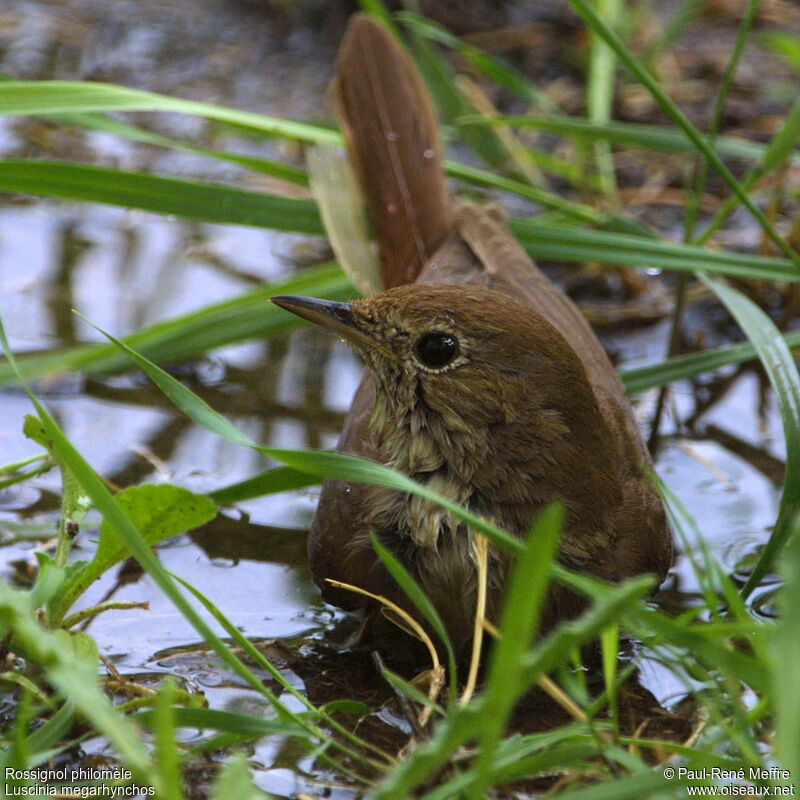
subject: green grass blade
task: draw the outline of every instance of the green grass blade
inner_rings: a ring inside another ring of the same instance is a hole
[[[669,97],[642,64],[635,58],[615,32],[611,30],[599,16],[588,0],[567,0],[570,4],[584,20],[591,30],[603,39],[614,52],[619,60],[649,92],[661,109],[684,133],[709,163],[719,174],[731,190],[755,217],[769,237],[794,264],[800,273],[800,257],[779,233],[742,187],[704,136],[697,131],[685,115]]]
[[[781,129],[769,143],[764,153],[760,164],[750,171],[742,180],[742,185],[745,191],[750,191],[757,183],[761,179],[779,167],[784,161],[792,156],[796,157],[796,145],[800,132],[800,98],[799,96],[784,119]],[[696,243],[700,244],[708,240],[724,223],[732,213],[739,206],[739,197],[733,196],[717,211]]]
[[[266,718],[238,712],[217,710],[205,708],[194,708],[174,707],[174,726],[231,733],[254,738],[273,735],[296,736],[306,735],[305,729],[289,721]],[[157,713],[153,709],[132,714],[131,719],[140,726],[146,728],[153,728],[157,722]]]
[[[449,122],[475,110],[465,98],[457,85],[455,74],[450,66],[438,51],[430,39],[420,33],[412,26],[409,31],[414,59],[423,76],[428,88],[436,102],[443,122]],[[492,130],[485,127],[459,131],[461,140],[489,165],[501,171],[506,171],[510,161],[508,153],[497,134]]]
[[[573,649],[596,637],[603,628],[620,620],[622,613],[639,606],[645,596],[652,592],[654,580],[646,575],[629,581],[619,586],[612,586],[581,576],[574,576],[562,568],[556,568],[552,571],[571,586],[587,589],[596,600],[596,605],[577,620],[563,624],[529,654],[524,656],[520,670],[525,687],[530,688],[540,673],[551,670],[565,661]],[[435,731],[429,742],[421,743],[410,757],[389,774],[373,793],[374,800],[394,800],[415,796],[415,790],[451,760],[458,748],[470,741],[479,737],[487,721],[496,711],[486,700],[486,695],[481,695],[466,707],[452,712]],[[501,745],[497,757],[492,763],[493,770],[507,767],[504,750],[505,745]],[[472,770],[468,781],[471,785],[475,776]],[[561,736],[556,730],[548,735]],[[543,742],[543,746],[548,746],[551,742]]]
[[[387,775],[379,785],[373,789],[370,796],[372,800],[401,800],[416,796],[414,790],[440,768],[449,762],[458,748],[475,737],[481,729],[487,710],[481,703],[475,702],[466,707],[451,711],[445,721],[436,729],[429,740],[418,745],[412,756],[406,759]]]
[[[800,705],[800,638],[797,633],[797,621],[800,616],[800,523],[796,517],[792,522],[790,539],[785,550],[786,557],[782,560],[781,573],[785,581],[780,595],[781,617],[772,637],[771,656],[774,698],[781,698],[774,708],[777,719],[777,745],[781,766],[789,771],[792,776],[800,776],[800,714],[796,713]]]
[[[296,490],[317,484],[319,480],[314,476],[286,467],[277,467],[262,472],[250,478],[207,493],[207,497],[219,505],[229,505],[246,500],[276,493]]]
[[[563,623],[523,659],[521,671],[525,687],[531,687],[540,674],[546,674],[565,662],[571,653],[598,636],[601,631],[609,625],[618,623],[623,614],[628,614],[640,606],[644,598],[653,591],[655,580],[649,576],[640,576],[617,586],[604,586],[600,592],[594,591],[593,606],[578,619]]]
[[[238,165],[251,171],[275,177],[303,186],[308,186],[308,177],[305,171],[293,166],[261,157],[238,154],[198,147],[121,121],[103,114],[89,112],[82,114],[57,115],[50,119],[58,123],[111,134],[153,146],[190,153]]]
[[[757,587],[764,576],[773,564],[790,534],[792,525],[800,507],[800,376],[795,362],[786,344],[772,321],[755,303],[738,291],[719,282],[706,278],[705,282],[710,286],[748,336],[765,368],[779,404],[786,448],[786,469],[783,493],[778,518],[772,533],[742,591],[745,597]]]
[[[380,559],[399,586],[431,626],[444,645],[447,652],[450,683],[449,687],[451,704],[456,700],[458,685],[456,657],[448,634],[445,626],[435,607],[423,590],[404,566],[381,542],[373,532],[371,536],[372,545]]]
[[[257,131],[263,134],[288,138],[309,143],[322,142],[342,145],[342,137],[338,132],[321,126],[279,119],[252,112],[246,112],[206,103],[170,97],[155,93],[105,83],[59,81],[9,81],[0,83],[0,116],[72,114],[86,112],[136,111],[185,113]]]
[[[491,783],[492,766],[501,738],[517,700],[526,689],[520,667],[522,657],[530,646],[538,629],[541,611],[549,584],[551,562],[555,558],[564,520],[564,509],[556,504],[547,508],[538,517],[527,538],[525,548],[514,569],[506,594],[500,621],[500,637],[493,652],[485,692],[485,702],[491,713],[485,720],[480,739],[480,752],[475,768],[476,776],[467,796],[476,800],[482,800],[488,793]]]
[[[170,677],[161,688],[156,698],[152,719],[152,728],[154,736],[156,770],[163,794],[171,800],[183,800],[184,796],[181,777],[180,756],[175,735],[175,702],[177,698],[177,689],[174,678]]]
[[[757,43],[761,48],[774,53],[782,57],[786,63],[793,67],[796,72],[800,73],[800,38],[795,33],[771,31],[763,33],[757,37]]]
[[[474,185],[482,185],[513,193],[537,203],[548,209],[559,211],[578,221],[604,225],[610,222],[613,216],[586,204],[573,202],[543,188],[468,166],[448,161],[448,175],[470,182]]]
[[[184,597],[158,559],[116,501],[103,481],[72,445],[49,413],[30,390],[20,374],[19,379],[29,396],[52,442],[54,450],[69,467],[107,523],[112,526],[131,553],[188,621],[231,669],[246,681],[248,685],[267,697],[280,715],[294,717],[261,682],[252,672],[216,635]],[[0,341],[12,367],[16,367],[3,327],[0,320]]]
[[[78,201],[102,203],[181,217],[205,222],[257,226],[292,232],[323,235],[324,231],[316,206],[312,201],[278,196],[210,183],[108,168],[50,161],[0,160],[0,191],[56,197]]]
[[[535,87],[525,75],[491,55],[473,46],[459,38],[442,26],[416,13],[406,11],[398,13],[397,17],[400,22],[417,33],[457,52],[471,63],[484,77],[505,88],[527,101],[552,110],[555,106],[548,96]]]
[[[152,765],[146,749],[130,722],[117,712],[98,686],[96,666],[79,657],[66,646],[60,633],[43,629],[34,618],[35,611],[27,593],[14,590],[5,583],[0,582],[0,614],[7,630],[11,632],[30,658],[42,666],[48,681],[109,739],[113,746],[141,782],[152,778]],[[5,337],[0,326],[0,339]]]
[[[765,664],[731,646],[731,640],[743,636],[747,637],[752,634],[752,623],[748,626],[740,624],[708,624],[688,625],[665,614],[648,608],[635,608],[624,613],[624,623],[631,632],[645,641],[664,642],[691,653],[694,662],[704,663],[737,681],[742,681],[757,691],[767,691],[769,684],[769,673]]]
[[[523,547],[518,539],[479,516],[461,507],[401,473],[366,459],[340,453],[323,451],[301,451],[262,446],[253,442],[190,390],[164,371],[119,340],[98,328],[101,332],[143,370],[179,409],[196,422],[233,443],[253,448],[299,471],[325,478],[334,478],[387,487],[418,495],[450,510],[460,519],[498,545],[518,554]]]
[[[384,761],[391,761],[391,757],[387,756],[380,748],[364,740],[360,739],[328,714],[325,707],[318,708],[298,689],[288,679],[234,624],[198,589],[183,579],[172,576],[194,596],[250,659],[257,665],[264,669],[285,691],[306,708],[309,715],[322,719],[329,726],[338,732],[344,739],[381,756]],[[337,744],[353,758],[375,768],[381,769],[383,765],[356,753],[346,746]],[[308,726],[304,724],[303,729],[308,732]],[[337,768],[341,765],[332,764]]]
[[[602,125],[607,123],[611,118],[615,86],[616,59],[613,51],[595,33],[592,37],[586,92],[589,119],[592,123]],[[606,194],[616,194],[616,178],[610,145],[607,140],[599,140],[594,143],[595,158],[603,189]],[[598,15],[604,18],[611,29],[616,28],[622,9],[622,0],[594,0]]]
[[[337,265],[332,263],[304,270],[279,283],[266,284],[248,293],[208,306],[173,319],[142,328],[121,339],[128,345],[135,348],[148,358],[161,363],[173,363],[204,354],[215,348],[253,338],[283,333],[299,326],[300,322],[286,314],[269,302],[269,297],[278,294],[312,295],[331,300],[343,300],[354,297],[356,292]],[[118,371],[130,367],[130,360],[113,344],[105,343],[72,348],[54,353],[22,355],[18,359],[23,377],[36,378],[63,372],[80,370],[89,375]],[[10,364],[0,363],[0,387],[16,380]]]
[[[539,116],[519,115],[499,115],[495,117],[486,117],[478,115],[468,115],[455,120],[455,124],[460,126],[500,124],[531,128],[556,135],[581,141],[592,142],[606,139],[615,146],[631,147],[675,153],[696,153],[696,146],[679,130],[650,124],[610,121],[604,124],[596,124],[583,117],[560,115]],[[720,136],[715,141],[715,148],[721,157],[761,161],[767,151],[767,145],[733,136]],[[794,153],[790,156],[794,164],[800,164],[800,154]]]
[[[564,791],[559,793],[559,800],[639,800],[643,798],[676,797],[675,793],[688,783],[685,779],[678,779],[668,780],[664,775],[662,770],[644,772],[627,777],[621,777],[612,781],[598,783],[581,788]],[[707,784],[711,782],[700,780],[691,782],[693,786]]]
[[[702,352],[673,357],[658,363],[642,367],[627,368],[620,371],[620,376],[627,392],[632,395],[679,380],[690,378],[700,374],[732,364],[738,364],[753,360],[758,357],[754,346],[748,342],[735,345],[722,347]],[[800,331],[795,331],[782,337],[788,348],[800,348]]]
[[[53,747],[70,732],[75,722],[76,710],[73,702],[67,700],[55,714],[32,733],[27,740],[27,751],[34,756],[44,752]]]
[[[532,220],[512,219],[508,224],[526,250],[536,259],[582,262],[589,261],[693,272],[698,270],[735,277],[757,277],[769,280],[798,281],[800,275],[789,260],[754,255],[722,252],[698,247],[622,233],[581,229],[563,226],[543,225]]]

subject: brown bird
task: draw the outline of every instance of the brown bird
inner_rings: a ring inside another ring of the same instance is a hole
[[[367,15],[356,15],[341,47],[334,87],[337,109],[378,243],[385,292],[344,304],[299,297],[273,297],[276,304],[341,336],[362,356],[367,365],[337,449],[391,466],[515,534],[524,535],[544,505],[559,500],[567,511],[559,558],[570,567],[614,582],[649,571],[662,580],[672,561],[672,540],[662,503],[647,471],[650,463],[626,395],[607,356],[577,307],[536,268],[495,210],[468,203],[454,205],[444,177],[438,129],[432,104],[413,63],[387,29]],[[477,586],[472,533],[450,513],[419,498],[385,488],[328,479],[324,485],[309,539],[310,566],[326,600],[343,608],[375,610],[363,597],[331,586],[326,579],[342,581],[391,598],[414,614],[413,608],[376,557],[369,538],[372,532],[400,558],[434,603],[461,655],[472,638]],[[487,616],[496,620],[511,564],[506,552],[490,549]],[[545,609],[543,628],[575,615],[582,605],[574,595],[554,586]]]

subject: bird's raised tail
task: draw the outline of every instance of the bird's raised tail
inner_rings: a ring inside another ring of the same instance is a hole
[[[451,226],[451,197],[444,174],[441,142],[433,103],[412,60],[385,25],[365,14],[355,14],[351,21],[340,49],[332,93],[335,109],[346,138],[349,157],[365,199],[380,257],[383,289],[414,282],[422,267],[447,236]]]

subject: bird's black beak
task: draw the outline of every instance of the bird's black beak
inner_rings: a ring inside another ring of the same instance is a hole
[[[358,326],[353,313],[352,304],[348,303],[330,301],[301,296],[275,296],[269,299],[277,305],[286,310],[332,332],[359,349],[365,347],[374,348],[376,343]]]

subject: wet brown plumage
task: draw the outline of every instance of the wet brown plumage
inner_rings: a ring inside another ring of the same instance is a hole
[[[661,501],[648,473],[649,461],[625,393],[604,351],[577,308],[532,263],[495,210],[451,202],[442,170],[436,121],[428,98],[406,54],[380,24],[361,14],[354,19],[342,48],[336,81],[337,105],[379,242],[386,292],[345,305],[300,298],[275,298],[279,305],[329,328],[352,343],[368,366],[346,421],[338,449],[394,467],[520,536],[526,533],[542,506],[559,499],[568,511],[560,558],[569,566],[612,581],[649,571],[663,579],[672,559],[671,537]],[[309,538],[310,566],[326,600],[347,609],[364,608],[364,598],[330,586],[325,579],[334,579],[385,595],[414,612],[374,554],[369,537],[373,530],[402,560],[433,600],[458,650],[464,652],[473,631],[476,581],[470,532],[445,510],[394,490],[326,480]],[[491,549],[488,616],[497,617],[510,564],[504,552]],[[579,611],[578,599],[555,586],[545,611],[544,628]]]

